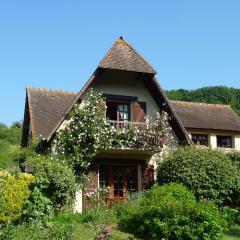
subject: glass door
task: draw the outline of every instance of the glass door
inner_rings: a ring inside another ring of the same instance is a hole
[[[137,175],[137,165],[101,165],[99,169],[99,178],[100,188],[104,188],[105,187],[109,188],[109,200],[111,201],[115,199],[119,199],[125,201],[127,198],[127,193],[132,193],[137,191],[138,182]]]

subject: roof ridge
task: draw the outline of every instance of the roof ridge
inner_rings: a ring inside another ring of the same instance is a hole
[[[115,42],[112,46],[107,52],[103,58],[100,62],[98,66],[98,67],[102,68],[101,67],[105,68],[105,66],[108,62],[112,52],[115,47],[119,45],[123,45],[127,46],[130,50],[131,51],[143,62],[148,70],[148,72],[150,72],[154,74],[155,75],[157,73],[151,65],[145,60],[143,56],[138,53],[132,46],[132,45],[127,42],[121,35]]]
[[[125,42],[133,52],[141,58],[145,63],[148,67],[150,67],[153,72],[155,72],[155,75],[157,73],[150,64],[146,61],[142,55],[138,53],[139,52],[134,49],[136,48],[133,48],[131,44],[128,43],[128,41],[126,41],[122,36],[117,40],[121,40]]]
[[[33,87],[26,87],[27,92],[36,91],[42,92],[53,93],[62,93],[68,95],[75,95],[79,92],[69,91],[64,90],[47,88]]]
[[[214,106],[223,107],[230,108],[232,107],[228,104],[217,104],[213,103],[197,102],[186,101],[178,100],[168,100],[171,102],[182,103],[186,103],[194,105],[201,105]]]

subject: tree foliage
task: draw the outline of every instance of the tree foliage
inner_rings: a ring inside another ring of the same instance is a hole
[[[178,100],[194,102],[202,102],[209,103],[222,104],[226,104],[230,105],[240,116],[240,89],[231,88],[223,86],[214,86],[210,87],[205,87],[194,90],[184,90],[186,89],[171,90],[166,92],[169,99],[174,100]]]

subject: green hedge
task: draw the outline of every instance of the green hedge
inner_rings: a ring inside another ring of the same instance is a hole
[[[186,147],[184,148],[180,148],[172,153],[165,159],[159,163],[158,172],[158,182],[162,184],[171,182],[175,182],[183,184],[189,188],[195,195],[198,200],[205,199],[212,200],[219,204],[233,206],[236,202],[236,197],[240,190],[240,172],[236,164],[229,160],[229,157],[224,153],[216,150],[206,149],[202,149],[194,147]]]
[[[160,186],[154,186],[151,190],[147,191],[143,197],[139,201],[128,204],[121,210],[123,211],[120,218],[120,225],[123,230],[134,235],[136,237],[142,239],[153,239],[178,240],[182,239],[187,240],[196,240],[200,239],[205,240],[205,239],[218,240],[222,239],[223,234],[226,224],[221,215],[217,207],[213,203],[205,202],[198,203],[196,202],[193,194],[185,187],[178,184],[172,183],[172,184]]]

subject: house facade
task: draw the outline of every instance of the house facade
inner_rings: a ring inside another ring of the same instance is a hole
[[[108,52],[84,86],[78,93],[74,93],[54,90],[31,88],[27,88],[23,129],[22,146],[27,146],[30,138],[35,137],[40,137],[43,143],[50,146],[60,128],[64,126],[66,118],[73,107],[83,101],[88,89],[92,88],[97,92],[102,92],[106,100],[106,116],[111,122],[114,127],[118,128],[125,124],[131,124],[140,128],[144,125],[146,116],[150,116],[154,121],[154,113],[164,111],[168,113],[171,130],[170,134],[172,135],[170,146],[187,145],[195,143],[201,145],[207,145],[213,147],[219,147],[240,149],[240,120],[228,106],[216,107],[218,114],[212,115],[213,111],[209,110],[205,116],[206,120],[204,126],[199,114],[200,108],[195,107],[196,103],[190,108],[191,103],[175,102],[168,100],[164,92],[160,86],[155,76],[156,72],[124,39],[119,38]],[[124,199],[126,196],[126,192],[132,192],[139,191],[152,185],[156,174],[156,155],[150,151],[133,149],[106,149],[98,153],[92,163],[89,169],[89,181],[83,190],[77,193],[76,210],[80,212],[86,207],[86,202],[84,196],[102,187],[109,187],[111,200],[117,197]],[[207,107],[201,111],[206,113]],[[223,111],[225,120],[221,120],[223,115]],[[220,118],[219,122],[214,118]],[[211,121],[212,125],[208,125]]]

